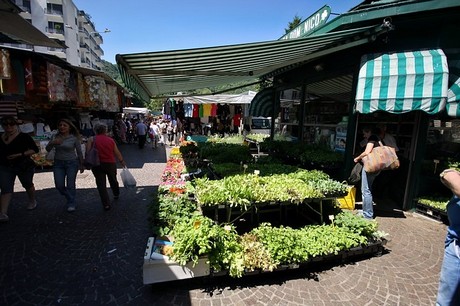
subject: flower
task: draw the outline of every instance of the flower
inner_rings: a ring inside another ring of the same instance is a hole
[[[194,229],[198,229],[200,227],[201,223],[201,221],[199,220],[195,220],[197,221],[194,221],[193,225]]]

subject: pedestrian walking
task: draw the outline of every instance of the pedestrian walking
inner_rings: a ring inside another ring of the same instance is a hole
[[[152,147],[153,149],[157,148],[158,144],[159,143],[161,134],[160,129],[156,121],[152,121],[150,126],[149,133],[150,134],[152,135]]]
[[[373,219],[373,205],[372,186],[375,179],[379,174],[381,172],[370,173],[366,172],[363,167],[361,174],[361,181],[362,203],[362,216],[367,219]],[[366,127],[362,129],[365,142],[364,151],[358,156],[354,158],[354,162],[357,163],[361,161],[363,157],[367,155],[372,152],[373,148],[379,146],[380,140],[377,135],[379,130]]]
[[[110,210],[112,205],[109,196],[107,189],[107,179],[108,181],[113,195],[114,201],[118,199],[120,195],[119,183],[117,179],[117,175],[116,158],[124,168],[126,165],[118,148],[115,142],[111,137],[107,136],[107,125],[99,123],[95,127],[95,136],[89,139],[86,145],[86,153],[92,148],[93,144],[98,152],[100,163],[98,166],[94,166],[91,170],[95,178],[97,188],[104,210]]]
[[[143,120],[140,120],[136,125],[135,129],[138,140],[138,145],[140,149],[143,149],[145,145],[148,129],[147,125],[144,124]]]
[[[168,139],[169,146],[173,146],[172,145],[174,138],[174,128],[172,122],[169,122],[167,126],[166,131]]]
[[[14,189],[14,183],[17,176],[27,194],[29,202],[27,209],[32,210],[37,207],[37,202],[35,196],[35,188],[33,182],[35,163],[31,160],[30,156],[40,151],[32,137],[25,133],[20,132],[17,120],[11,116],[6,116],[1,119],[1,124],[4,132],[1,136],[0,145],[0,188],[1,192],[0,197],[0,222],[5,222],[9,221],[8,210],[12,197]]]
[[[48,143],[46,147],[47,152],[55,149],[53,165],[53,173],[55,186],[59,193],[66,198],[67,211],[72,212],[76,210],[76,179],[78,171],[82,174],[84,170],[83,157],[81,146],[81,136],[75,125],[69,119],[61,119],[58,123],[58,132]]]
[[[453,195],[446,208],[449,222],[444,247],[444,255],[441,270],[439,286],[437,296],[436,305],[442,306],[453,305],[460,305],[460,219],[460,172],[453,169],[448,169],[443,171],[440,175],[441,182],[452,191]]]

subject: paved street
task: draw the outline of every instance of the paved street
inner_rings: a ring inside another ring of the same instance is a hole
[[[434,305],[442,256],[446,226],[416,214],[404,213],[377,204],[377,219],[380,229],[390,234],[386,252],[381,256],[332,267],[264,274],[235,280],[219,278],[168,283],[153,286],[142,284],[142,268],[145,245],[150,234],[147,216],[147,206],[159,183],[159,177],[166,163],[166,152],[164,146],[153,151],[149,146],[140,151],[135,145],[125,145],[120,148],[128,165],[138,182],[136,190],[122,189],[121,197],[108,212],[103,211],[91,171],[86,171],[77,177],[77,211],[69,214],[65,209],[65,200],[54,188],[52,173],[48,171],[38,172],[35,177],[39,207],[33,211],[26,211],[27,200],[24,190],[18,185],[9,211],[10,223],[0,225],[0,305],[246,305]]]

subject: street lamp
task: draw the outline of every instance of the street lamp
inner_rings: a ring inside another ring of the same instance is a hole
[[[93,43],[94,35],[96,34],[107,33],[111,32],[111,30],[107,28],[103,31],[99,31],[101,32],[96,31],[92,32],[89,32],[90,46],[90,68],[92,68],[94,67],[93,54]]]

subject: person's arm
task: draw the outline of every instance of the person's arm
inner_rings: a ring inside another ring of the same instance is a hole
[[[126,166],[126,164],[121,153],[118,148],[116,144],[114,146],[114,152],[115,156],[123,167],[125,168]]]
[[[45,148],[47,152],[49,152],[53,149],[56,144],[55,145],[54,140],[55,136],[53,136],[47,144]]]
[[[39,152],[39,149],[34,140],[31,136],[26,134],[27,136],[27,150],[25,150],[22,154],[23,156],[28,157],[29,157],[34,154]]]
[[[354,162],[356,163],[360,161],[362,158],[366,156],[370,153],[371,153],[374,147],[374,143],[372,142],[368,142],[364,151],[365,152],[363,152],[355,158],[354,157]]]
[[[79,163],[79,169],[82,174],[85,168],[84,166],[83,159],[82,148],[80,140],[78,137],[75,137],[75,147],[77,155],[77,156]]]
[[[88,138],[86,144],[85,148],[85,152],[88,153],[92,146],[93,141],[94,137],[90,137],[92,138]]]
[[[454,169],[445,169],[440,175],[441,182],[452,191],[452,192],[455,196],[460,197],[460,172]]]

